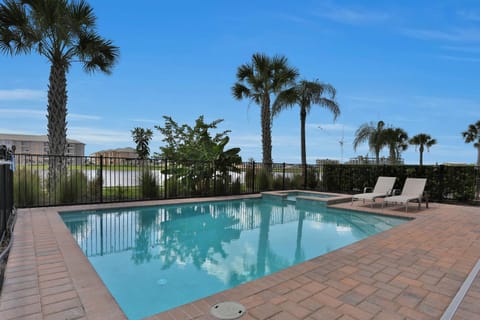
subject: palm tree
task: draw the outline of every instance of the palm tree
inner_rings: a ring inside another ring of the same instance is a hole
[[[150,152],[149,145],[150,140],[152,139],[153,133],[150,129],[146,129],[138,127],[137,127],[130,131],[131,132],[133,140],[136,144],[136,151],[138,155],[139,158],[144,160],[148,158]]]
[[[384,130],[385,124],[383,121],[379,121],[376,126],[372,122],[363,124],[358,128],[356,132],[353,146],[355,151],[359,145],[367,141],[369,145],[370,150],[375,153],[376,160],[376,164],[379,164],[379,157],[381,149],[386,145]]]
[[[394,164],[401,160],[401,152],[406,150],[408,147],[408,135],[403,129],[399,128],[387,128],[384,132],[386,145],[389,147],[390,159],[390,163]]]
[[[304,168],[306,164],[306,144],[305,127],[306,117],[310,110],[313,103],[326,108],[332,112],[335,120],[340,113],[340,109],[335,99],[336,91],[333,85],[321,83],[317,81],[309,81],[303,80],[292,87],[278,94],[277,99],[273,102],[272,111],[273,116],[278,115],[283,110],[293,107],[293,105],[298,104],[300,108],[301,148],[301,162]],[[326,97],[323,95],[325,94],[329,95]]]
[[[409,140],[409,144],[417,146],[419,146],[420,160],[419,165],[423,167],[423,153],[426,147],[427,151],[429,151],[429,148],[436,144],[438,144],[437,143],[436,139],[433,139],[430,135],[423,133],[421,133],[416,135]]]
[[[477,161],[476,165],[480,167],[480,120],[474,124],[470,124],[467,131],[462,132],[463,137],[465,141],[465,143],[474,143],[473,146],[478,149],[477,150],[478,154],[477,155]]]
[[[50,63],[47,116],[48,120],[48,140],[49,155],[61,156],[65,154],[67,143],[66,117],[67,113],[67,82],[66,77],[72,62],[81,62],[86,72],[102,71],[107,74],[111,73],[112,68],[118,57],[119,51],[118,47],[112,45],[112,41],[102,38],[96,31],[96,17],[91,6],[84,1],[52,0],[6,0],[0,6],[0,51],[6,54],[17,55],[34,51],[47,58]],[[50,175],[54,177],[62,167],[62,159],[50,163],[52,171]]]
[[[232,94],[238,100],[246,98],[261,106],[262,149],[263,159],[263,163],[271,167],[272,159],[271,122],[272,124],[271,108],[270,104],[272,95],[278,94],[288,86],[293,84],[298,75],[298,71],[294,68],[289,66],[286,56],[278,56],[270,57],[264,54],[257,53],[252,56],[251,63],[242,64],[237,71],[237,81],[232,88]]]

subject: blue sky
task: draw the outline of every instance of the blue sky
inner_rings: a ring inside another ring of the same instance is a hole
[[[307,159],[309,163],[321,158],[344,160],[360,155],[372,155],[366,144],[354,152],[352,144],[356,130],[362,123],[382,120],[388,125],[404,128],[410,136],[427,132],[439,142],[423,155],[425,163],[461,162],[472,163],[476,161],[476,151],[471,144],[465,144],[460,133],[480,118],[480,2],[473,0],[429,1],[236,1],[152,1],[115,1],[89,1],[97,15],[99,33],[120,47],[120,58],[111,75],[85,74],[79,65],[73,65],[68,75],[68,137],[85,142],[87,154],[106,148],[134,146],[129,131],[135,127],[152,128],[156,125],[163,125],[163,115],[171,116],[179,123],[193,124],[200,114],[207,120],[224,119],[218,130],[231,130],[231,147],[240,147],[243,159],[261,160],[260,108],[251,102],[235,100],[231,94],[238,66],[249,61],[253,53],[260,52],[270,55],[285,55],[291,65],[299,69],[302,78],[330,83],[336,88],[341,114],[334,123],[332,114],[315,105],[307,118]],[[0,133],[46,134],[46,96],[50,66],[44,57],[32,54],[21,56],[0,56]],[[272,133],[274,162],[300,163],[299,109],[293,108],[274,119]],[[408,163],[418,163],[419,153],[411,146],[402,155]],[[155,129],[151,150],[157,152],[163,138]],[[339,141],[344,140],[343,154]],[[388,156],[386,148],[381,154]]]

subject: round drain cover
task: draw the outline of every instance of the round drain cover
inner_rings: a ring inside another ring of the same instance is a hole
[[[226,301],[228,302],[223,302],[216,304],[211,307],[210,312],[212,315],[218,319],[226,320],[229,319],[236,319],[242,316],[245,312],[246,311],[244,306],[239,303],[230,301]]]

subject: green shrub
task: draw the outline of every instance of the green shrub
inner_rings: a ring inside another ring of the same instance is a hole
[[[233,194],[240,194],[241,192],[241,184],[239,178],[238,178],[232,183],[231,192]]]
[[[90,202],[99,202],[103,198],[101,197],[103,190],[103,178],[102,178],[100,170],[97,170],[96,177],[92,180],[88,182],[87,187],[88,194]]]
[[[56,184],[55,189],[57,204],[82,203],[87,201],[87,188],[88,184],[86,175],[82,172],[76,170],[71,172],[67,175],[62,177]]]
[[[257,190],[254,191],[263,191],[270,190],[272,185],[273,185],[273,178],[271,173],[265,168],[263,168],[258,170],[257,171],[255,176],[256,180],[256,184]]]
[[[144,199],[158,199],[160,196],[159,187],[156,180],[154,174],[150,171],[146,170],[142,172],[140,179],[140,183],[141,193]]]
[[[42,188],[41,181],[38,172],[29,170],[24,168],[15,170],[14,175],[14,202],[16,207],[26,207],[37,206],[42,204],[41,202],[44,197],[44,192]]]

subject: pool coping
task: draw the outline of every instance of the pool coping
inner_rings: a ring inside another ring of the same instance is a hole
[[[415,219],[402,225],[295,266],[234,288],[153,316],[148,319],[209,319],[209,309],[212,304],[228,300],[239,301],[247,307],[247,314],[240,319],[305,319],[320,319],[321,315],[332,315],[333,319],[347,316],[359,319],[403,318],[436,319],[447,307],[480,256],[480,211],[478,207],[455,206],[431,203],[429,209],[413,210],[405,214],[403,208],[391,207],[383,209],[377,205],[372,208],[368,205],[341,203],[332,207]],[[7,265],[4,286],[0,300],[0,318],[11,319],[29,318],[114,319],[125,319],[125,316],[75,241],[59,216],[59,212],[179,203],[177,199],[146,202],[28,209],[19,210],[17,224],[14,234],[14,243]],[[242,199],[246,196],[186,199],[181,203],[202,201]],[[475,306],[461,304],[458,314],[468,314]],[[382,300],[380,294],[392,297],[390,302]],[[262,195],[251,195],[247,198],[257,198]]]
[[[298,196],[297,198],[304,200],[315,202],[319,202],[327,205],[331,205],[339,203],[350,202],[352,199],[352,195],[338,194],[339,193],[321,192],[308,190],[304,190],[292,189],[293,190],[270,191],[260,193],[263,195],[279,197],[285,199],[286,199],[289,192],[306,193],[320,194],[332,196],[327,198],[323,198],[312,196],[305,196],[307,195]]]

